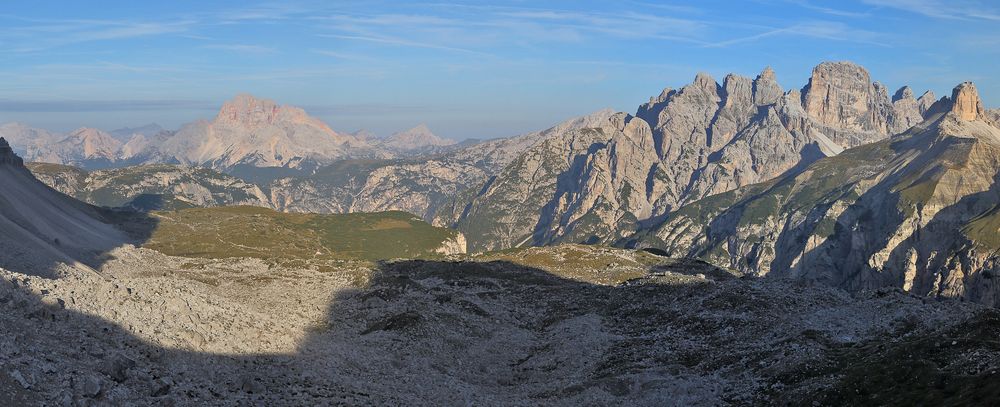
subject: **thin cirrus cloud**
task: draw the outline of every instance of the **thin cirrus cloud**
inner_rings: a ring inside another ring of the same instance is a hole
[[[708,24],[697,20],[625,11],[613,13],[584,12],[537,8],[527,8],[492,6],[453,7],[464,12],[458,17],[448,17],[413,14],[334,15],[323,18],[335,25],[328,28],[360,34],[382,33],[388,31],[437,35],[455,40],[466,39],[487,39],[497,42],[509,42],[513,39],[528,39],[534,42],[559,41],[582,41],[597,36],[607,36],[623,39],[654,39],[699,42],[708,29]],[[474,13],[476,18],[469,18],[465,13]]]
[[[191,100],[26,100],[0,99],[0,112],[33,113],[68,113],[101,112],[152,111],[165,110],[203,110],[215,108],[215,104],[210,102]]]
[[[338,59],[349,61],[373,61],[376,59],[360,55],[329,50],[323,49],[310,49],[309,51],[315,54],[321,55]]]
[[[753,42],[771,37],[784,36],[814,38],[835,41],[844,41],[885,47],[889,45],[884,40],[884,34],[871,31],[858,29],[840,22],[814,21],[800,23],[781,28],[776,28],[752,35],[707,44],[706,47],[713,48],[718,48]]]
[[[547,10],[527,11],[501,12],[499,16],[512,18],[516,20],[550,24],[585,32],[604,34],[622,38],[653,38],[674,39],[690,41],[697,41],[696,37],[704,33],[707,28],[707,24],[695,20],[629,12],[612,14],[588,13]]]
[[[397,38],[380,36],[347,35],[335,34],[321,34],[320,37],[382,44],[387,45],[404,47],[432,49],[455,52],[487,56],[494,56],[491,54],[469,49],[431,43],[407,40]]]
[[[946,1],[934,0],[863,0],[864,3],[874,6],[887,7],[924,15],[928,17],[943,19],[978,19],[992,21],[1000,21],[1000,11],[996,8],[995,3],[988,3],[977,1],[955,0]]]
[[[669,17],[625,11],[612,13],[568,11],[564,10],[500,6],[449,5],[447,15],[435,15],[393,13],[371,14],[340,13],[310,18],[322,28],[331,32],[320,37],[364,42],[401,47],[421,48],[494,57],[493,47],[502,46],[536,47],[540,44],[558,42],[584,43],[596,38],[610,38],[626,40],[659,40],[695,44],[706,44],[702,38],[710,26],[700,21],[676,17]]]
[[[15,20],[23,25],[6,27],[0,35],[0,42],[7,45],[4,51],[20,53],[44,51],[49,49],[87,42],[119,40],[133,38],[185,32],[194,25],[195,21],[187,20],[156,22],[138,22],[107,20],[59,20],[27,19],[3,15],[0,20]]]
[[[808,0],[786,0],[787,2],[805,9],[833,16],[855,18],[867,18],[873,15],[870,10],[861,12],[855,11],[851,11],[839,8],[816,4]]]
[[[267,46],[248,44],[211,44],[209,45],[202,46],[202,48],[226,51],[245,54],[260,55],[277,53],[277,48]]]

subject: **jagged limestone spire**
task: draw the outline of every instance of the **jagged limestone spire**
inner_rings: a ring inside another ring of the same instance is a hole
[[[756,79],[759,80],[776,81],[776,75],[774,71],[771,66],[766,66],[763,70],[757,77]]]
[[[912,89],[908,86],[903,86],[895,92],[892,98],[892,101],[895,102],[906,99],[915,99],[915,95]]]
[[[978,120],[985,118],[985,110],[975,85],[971,82],[965,82],[953,88],[952,99],[953,102],[951,112],[955,114],[958,119],[967,121]]]
[[[696,76],[693,84],[701,87],[706,89],[710,89],[714,90],[718,85],[716,81],[709,73],[705,72],[699,72]]]

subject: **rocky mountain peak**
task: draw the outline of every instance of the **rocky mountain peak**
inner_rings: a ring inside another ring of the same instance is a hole
[[[953,89],[951,100],[953,101],[951,112],[960,120],[966,121],[981,120],[986,117],[984,108],[975,85],[971,82],[964,82]]]
[[[708,90],[715,91],[718,85],[715,79],[709,74],[705,72],[699,72],[696,76],[693,84],[701,88]]]
[[[921,114],[925,116],[927,115],[927,113],[937,100],[936,96],[933,92],[928,90],[922,95],[917,99],[918,104]]]
[[[359,140],[366,141],[372,141],[378,139],[378,136],[373,132],[369,130],[365,129],[361,129],[349,134]]]
[[[892,101],[895,102],[906,99],[915,99],[914,91],[908,86],[904,86],[896,91],[892,98]]]
[[[836,125],[849,124],[845,122],[856,118],[858,112],[867,108],[867,97],[875,90],[867,70],[860,66],[849,62],[823,62],[814,68],[808,83],[802,92],[804,108],[809,115],[826,125]]]
[[[229,101],[225,102],[216,117],[215,122],[244,127],[253,128],[265,125],[274,124],[279,121],[285,120],[302,122],[308,118],[302,109],[289,106],[281,106],[272,100],[257,98],[249,94],[240,94]]]
[[[0,137],[0,165],[6,165],[23,166],[23,162],[21,158],[14,153],[12,148],[4,137]]]
[[[666,101],[674,91],[672,88],[668,87],[663,89],[661,93],[657,96],[652,96],[649,98],[649,102],[640,106],[640,110],[648,110],[653,109],[654,105],[662,103]]]
[[[82,127],[71,132],[68,136],[81,139],[98,139],[111,138],[110,134],[107,133],[99,129],[86,127]]]
[[[761,81],[759,80],[772,81],[776,81],[776,74],[774,70],[769,66],[768,66],[763,69],[763,71],[757,76],[756,80]]]
[[[808,84],[803,88],[802,95],[804,109],[810,117],[825,126],[852,131],[871,132],[889,134],[905,130],[912,123],[908,120],[896,120],[894,110],[887,91],[883,85],[873,82],[868,71],[859,65],[849,62],[823,62],[814,68]]]
[[[780,99],[784,92],[780,85],[778,84],[774,70],[769,65],[753,80],[753,93],[754,103],[758,106],[770,105],[775,103]]]
[[[123,143],[109,134],[99,129],[83,127],[72,132],[68,135],[67,140],[82,147],[83,158],[102,158],[113,159]]]
[[[406,150],[416,149],[433,146],[445,146],[457,143],[452,140],[442,138],[436,135],[430,130],[426,124],[420,124],[415,127],[401,132],[395,133],[386,140],[386,144],[394,148]]]

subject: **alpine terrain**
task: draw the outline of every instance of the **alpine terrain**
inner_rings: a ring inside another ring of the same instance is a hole
[[[107,2],[102,8],[56,0],[45,7],[23,2],[0,3],[0,332],[0,406],[998,406],[1000,401],[1000,116],[997,75],[1000,6],[984,1],[889,0],[706,2],[401,2],[246,2]]]
[[[978,403],[998,397],[993,381],[1000,353],[995,341],[1000,314],[979,304],[924,300],[895,289],[849,293],[820,283],[782,279],[755,279],[696,260],[675,260],[640,251],[574,244],[467,255],[458,232],[433,227],[406,213],[334,215],[284,214],[253,207],[199,208],[145,213],[94,208],[37,182],[4,140],[0,141],[0,221],[2,225],[0,263],[0,355],[0,402],[6,405],[178,404],[182,405],[305,404],[581,404],[701,405],[790,403],[851,404],[872,401],[901,405],[923,400]],[[950,125],[980,131],[985,126],[952,114]]]
[[[929,109],[930,119],[895,137],[848,150],[780,178],[701,200],[679,210],[671,219],[641,234],[640,244],[667,248],[667,253],[704,258],[749,274],[809,279],[852,290],[897,287],[920,296],[959,297],[996,306],[1000,304],[995,280],[998,224],[996,187],[1000,174],[1000,123],[986,112],[974,84],[966,82],[956,87],[950,98],[944,98]]]

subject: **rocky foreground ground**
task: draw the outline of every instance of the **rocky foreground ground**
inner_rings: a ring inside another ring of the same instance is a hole
[[[113,250],[97,272],[60,265],[55,278],[42,278],[3,270],[0,277],[0,405],[732,405],[788,403],[794,405],[891,404],[984,404],[999,397],[1000,312],[974,304],[914,297],[894,289],[850,295],[842,291],[805,282],[740,277],[695,261],[674,261],[643,252],[580,246],[559,246],[429,261],[344,262],[338,269],[293,267],[249,259],[210,260],[169,257],[149,250],[126,247]]]

